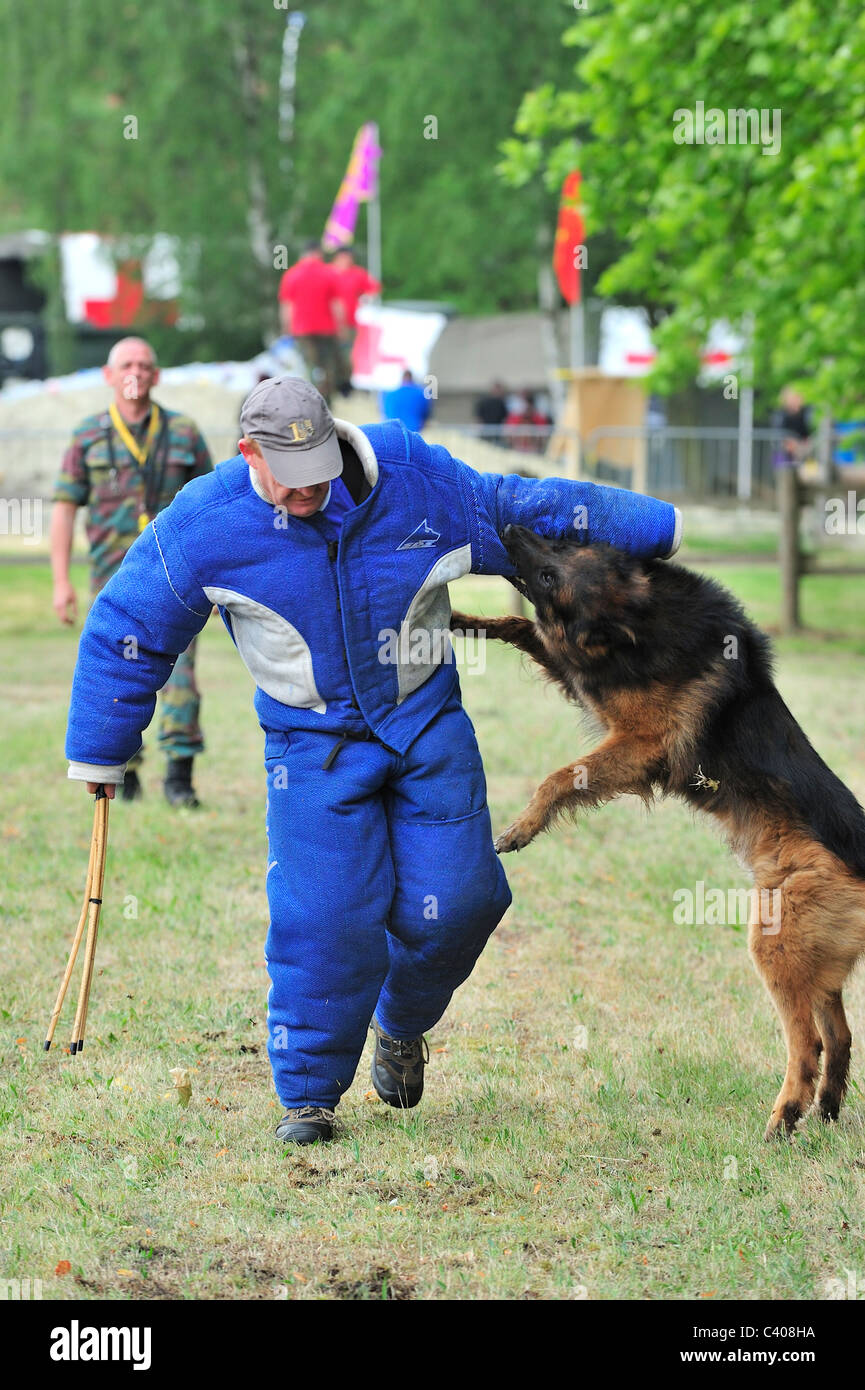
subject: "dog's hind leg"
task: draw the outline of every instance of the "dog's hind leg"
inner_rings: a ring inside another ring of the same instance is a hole
[[[781,1020],[787,1044],[787,1067],[783,1084],[774,1104],[765,1135],[766,1140],[790,1135],[811,1106],[815,1093],[821,1043],[813,1015],[813,994],[817,963],[813,950],[814,944],[798,911],[806,886],[800,880],[813,879],[814,875],[797,873],[790,876],[780,888],[771,891],[781,894],[779,912],[769,919],[754,902],[749,931],[749,948],[752,959],[770,995]]]
[[[832,865],[825,877],[826,888],[817,906],[820,916],[814,927],[821,954],[818,991],[815,997],[815,1016],[824,1046],[823,1073],[817,1095],[817,1110],[824,1121],[836,1120],[846,1092],[851,1048],[851,1036],[842,1001],[843,985],[859,957],[865,950],[865,884]]]
[[[821,1118],[826,1122],[836,1120],[847,1088],[852,1037],[846,1017],[840,991],[815,1002],[815,1015],[823,1046],[823,1072],[817,1094],[817,1107]]]

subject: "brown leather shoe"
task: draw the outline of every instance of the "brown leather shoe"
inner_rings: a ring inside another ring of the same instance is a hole
[[[305,1106],[300,1108],[288,1110],[276,1128],[276,1136],[285,1142],[308,1144],[319,1141],[326,1142],[332,1140],[335,1115],[334,1110],[313,1106]]]
[[[373,1017],[372,1026],[375,1037],[375,1049],[371,1066],[371,1075],[374,1087],[380,1098],[396,1108],[411,1108],[418,1104],[422,1096],[424,1084],[424,1067],[429,1058],[429,1051],[425,1037],[421,1036],[410,1040],[400,1040],[389,1037],[379,1026],[377,1020]]]

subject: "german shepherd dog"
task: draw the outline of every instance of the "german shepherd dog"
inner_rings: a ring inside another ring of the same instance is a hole
[[[516,617],[482,618],[453,614],[452,629],[471,629],[507,641],[532,657],[566,695],[598,719],[606,734],[595,751],[546,777],[520,816],[495,841],[499,853],[521,850],[558,818],[632,792],[649,805],[655,791],[678,794],[691,806],[715,817],[738,858],[749,866],[754,882],[749,928],[749,951],[780,1016],[787,1042],[787,1069],[765,1136],[789,1136],[814,1101],[823,1121],[836,1120],[847,1086],[851,1040],[842,1000],[842,985],[865,947],[865,815],[853,795],[817,755],[773,683],[770,645],[730,593],[714,582],[669,561],[639,559],[606,545],[547,541],[521,526],[509,526],[502,537],[517,571],[516,585],[535,606],[535,622]]]

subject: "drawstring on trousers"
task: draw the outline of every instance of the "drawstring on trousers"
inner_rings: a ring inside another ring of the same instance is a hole
[[[330,770],[335,760],[342,748],[348,740],[365,741],[378,741],[372,731],[368,730],[364,732],[343,732],[328,754],[322,766],[322,770]]]

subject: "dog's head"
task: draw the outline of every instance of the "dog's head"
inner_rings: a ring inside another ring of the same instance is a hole
[[[637,646],[640,625],[650,600],[650,579],[643,561],[606,544],[580,545],[572,541],[549,541],[522,526],[509,525],[501,536],[526,594],[536,608],[536,622],[548,646],[582,665],[604,659],[617,649]]]

